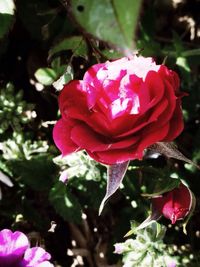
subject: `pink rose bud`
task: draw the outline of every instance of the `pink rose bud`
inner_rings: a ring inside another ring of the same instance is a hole
[[[181,183],[179,187],[174,189],[171,191],[165,193],[161,196],[153,198],[152,200],[153,210],[155,210],[161,214],[165,217],[171,220],[172,224],[175,224],[177,220],[184,219],[188,214],[191,209],[192,205],[192,195],[190,190],[185,185]]]

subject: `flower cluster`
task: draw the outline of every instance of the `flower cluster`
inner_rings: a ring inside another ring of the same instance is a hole
[[[53,265],[49,261],[51,257],[49,253],[46,252],[43,248],[39,247],[34,247],[30,248],[30,245],[28,239],[24,233],[18,231],[14,232],[8,229],[3,229],[5,230],[0,231],[0,267],[53,267]]]

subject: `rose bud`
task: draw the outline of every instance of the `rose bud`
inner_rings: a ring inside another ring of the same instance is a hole
[[[59,96],[58,102],[61,114],[61,118],[56,124],[53,131],[53,137],[56,145],[64,156],[80,150],[84,150],[95,160],[101,163],[110,165],[124,162],[135,159],[142,159],[144,151],[144,149],[157,142],[169,142],[173,140],[180,134],[183,129],[183,119],[181,107],[181,98],[183,94],[179,91],[179,77],[175,72],[169,69],[164,65],[157,65],[152,58],[147,58],[135,56],[131,58],[126,57],[110,62],[93,65],[85,74],[82,80],[74,80],[65,85]]]
[[[153,198],[152,199],[152,208],[155,213],[155,211],[167,218],[170,219],[172,224],[175,224],[177,220],[184,219],[189,213],[191,209],[192,205],[192,201],[193,199],[191,191],[185,185],[181,183],[178,188],[176,188],[171,191],[167,192],[160,196]]]

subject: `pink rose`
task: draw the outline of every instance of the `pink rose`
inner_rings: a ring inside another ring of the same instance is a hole
[[[56,124],[53,131],[53,136],[55,143],[64,156],[76,151],[84,149],[94,159],[99,162],[110,165],[136,159],[142,159],[144,149],[156,142],[165,141],[165,142],[174,140],[183,130],[183,121],[181,107],[181,95],[179,91],[179,79],[177,74],[163,65],[156,65],[152,58],[136,57],[130,58],[125,57],[111,62],[110,61],[92,66],[85,74],[82,80],[74,80],[65,85],[59,97],[59,106],[62,117]]]
[[[178,220],[183,219],[187,216],[191,209],[192,205],[192,195],[190,191],[185,185],[181,184],[178,188],[173,189],[173,190],[163,194],[162,196],[158,197],[152,199],[152,203],[153,209],[154,210],[161,214],[165,217],[171,220],[172,224],[174,224]]]

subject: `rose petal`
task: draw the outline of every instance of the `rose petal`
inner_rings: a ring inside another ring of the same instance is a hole
[[[111,165],[121,163],[134,159],[139,158],[139,155],[138,155],[134,146],[131,147],[123,149],[119,149],[111,150],[96,152],[93,153],[88,150],[85,151],[95,160],[99,162],[104,164]]]
[[[98,70],[104,66],[105,64],[103,63],[99,63],[101,64],[96,64],[89,68],[86,72],[83,78],[83,80],[89,84],[94,85],[93,82],[95,78],[96,80],[96,77]]]
[[[169,131],[167,135],[164,139],[163,141],[167,141],[168,142],[172,141],[183,131],[184,127],[184,125],[182,113],[180,105],[180,100],[177,100],[176,108],[175,108],[174,112],[170,121],[170,126]]]
[[[163,112],[166,108],[168,104],[168,103],[167,99],[163,99],[163,101],[158,104],[153,112],[149,118],[144,122],[138,121],[137,124],[132,127],[132,129],[121,134],[117,135],[118,138],[123,137],[134,134],[136,134],[136,132],[139,132],[142,128],[146,129],[146,127],[148,124],[150,129],[152,126],[152,122],[156,122],[158,118]]]
[[[75,144],[76,143],[81,149],[85,149],[88,150],[92,152],[99,151],[104,151],[129,147],[136,143],[140,138],[139,136],[130,136],[130,137],[120,141],[111,141],[103,136],[95,132],[85,125],[81,124],[75,126],[71,132],[71,138]]]
[[[88,116],[90,113],[88,105],[87,94],[92,94],[93,90],[86,89],[90,86],[82,81],[72,80],[74,81],[72,81],[65,85],[59,96],[59,105],[61,113],[61,115],[64,117],[62,118],[66,118],[71,117],[69,118],[84,120],[84,118]],[[95,101],[93,100],[89,100],[89,102]]]
[[[67,155],[71,153],[79,150],[79,148],[71,139],[71,131],[76,124],[76,121],[72,120],[68,118],[67,120],[61,119],[58,121],[54,127],[53,132],[53,138],[56,145],[62,153],[63,156]]]
[[[173,87],[176,94],[178,96],[180,92],[179,91],[180,84],[180,80],[176,72],[173,71],[168,69],[166,66],[162,65],[161,66],[158,72],[165,81],[167,79],[171,85]]]
[[[164,139],[166,136],[169,130],[169,123],[167,123],[167,124],[160,128],[159,124],[158,126],[157,124],[157,128],[155,127],[152,132],[150,127],[147,131],[146,129],[142,132],[140,140],[141,140],[139,145],[137,149],[138,156],[142,154],[144,149],[151,145]]]

